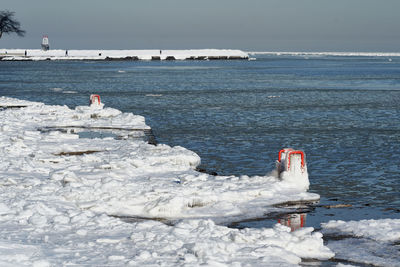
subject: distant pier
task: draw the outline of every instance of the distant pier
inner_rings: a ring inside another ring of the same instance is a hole
[[[0,49],[0,60],[5,61],[29,61],[52,60],[128,60],[132,61],[137,60],[163,60],[167,61],[176,60],[245,60],[249,59],[249,54],[241,50],[221,49],[204,49],[182,50],[67,50],[57,49],[44,51],[39,49]]]

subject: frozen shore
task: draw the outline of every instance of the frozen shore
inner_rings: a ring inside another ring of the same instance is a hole
[[[41,60],[225,60],[248,59],[249,57],[247,53],[240,50],[218,49],[177,50],[69,50],[53,49],[46,51],[38,49],[0,49],[0,60],[32,60],[36,61]]]
[[[81,106],[71,109],[65,106],[53,106],[10,98],[0,97],[0,240],[0,266],[64,266],[73,265],[106,266],[142,265],[179,266],[297,266],[305,259],[326,260],[333,257],[340,262],[360,264],[373,264],[381,266],[396,266],[400,261],[400,255],[397,248],[400,236],[400,220],[390,219],[354,221],[332,221],[322,224],[322,232],[315,232],[311,226],[294,230],[278,223],[271,228],[257,228],[234,229],[226,227],[224,223],[257,217],[281,210],[273,204],[291,201],[310,201],[319,199],[319,195],[307,192],[308,184],[300,183],[295,177],[279,178],[273,175],[251,177],[245,176],[214,176],[194,171],[201,161],[197,154],[182,147],[172,147],[162,144],[155,146],[141,140],[143,132],[150,129],[143,117],[111,108]],[[91,135],[87,133],[107,132],[103,136]],[[323,237],[329,242],[324,246]]]
[[[372,220],[350,221],[346,222],[333,220],[322,224],[322,231],[327,238],[334,237],[328,243],[328,247],[336,253],[335,257],[336,259],[359,264],[365,264],[375,266],[386,266],[388,267],[400,265],[400,253],[399,249],[400,235],[400,219],[381,219],[377,220],[371,219]]]
[[[322,235],[308,227],[291,232],[289,227],[277,224],[272,228],[250,229],[231,229],[218,223],[240,218],[253,218],[278,209],[270,205],[277,203],[301,200],[317,200],[320,196],[308,192],[294,180],[281,180],[273,176],[254,177],[214,176],[194,171],[201,161],[198,155],[182,147],[155,146],[137,139],[138,131],[130,132],[129,129],[149,129],[143,117],[121,112],[115,109],[83,106],[72,109],[65,106],[53,106],[10,98],[0,97],[0,251],[1,255],[0,264],[4,266],[19,265],[51,266],[70,265],[128,265],[197,266],[203,264],[215,266],[267,265],[298,265],[304,258],[327,259],[334,255],[323,243]],[[100,131],[108,128],[117,137],[85,138],[81,134],[86,131]],[[124,216],[140,219],[130,223],[120,220]],[[163,223],[163,219],[168,219],[173,225]]]

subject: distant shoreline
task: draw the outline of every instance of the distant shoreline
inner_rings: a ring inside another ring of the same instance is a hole
[[[275,55],[302,56],[364,56],[369,57],[367,56],[384,57],[400,57],[400,52],[274,52],[252,51],[250,52],[246,52],[250,55]]]
[[[0,49],[0,60],[5,61],[31,61],[54,60],[133,60],[131,61],[138,60],[245,60],[249,59],[249,54],[241,50],[221,49],[207,49],[185,50],[67,50],[57,49],[44,51],[39,49]]]

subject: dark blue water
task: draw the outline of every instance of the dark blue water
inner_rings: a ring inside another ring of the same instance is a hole
[[[320,222],[335,219],[347,220],[377,218],[400,218],[400,57],[345,57],[323,56],[306,58],[297,56],[259,56],[256,61],[165,61],[160,62],[126,61],[108,62],[100,61],[52,62],[0,62],[0,95],[73,107],[77,105],[87,105],[90,93],[100,94],[105,105],[145,116],[147,122],[153,129],[158,142],[185,147],[198,153],[202,159],[202,167],[223,175],[263,175],[272,170],[280,148],[291,147],[306,151],[311,187],[310,191],[321,194],[321,204],[352,204],[350,208],[337,209],[317,208],[307,215],[307,224],[318,227]],[[262,220],[254,226],[265,225]]]

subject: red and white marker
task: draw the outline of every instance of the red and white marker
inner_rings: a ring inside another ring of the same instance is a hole
[[[101,103],[100,96],[96,94],[92,94],[91,96],[90,94],[90,106],[101,106]]]
[[[278,174],[280,174],[284,171],[289,171],[293,173],[304,173],[306,170],[306,165],[305,154],[303,151],[299,150],[295,150],[291,148],[286,148],[279,151],[277,166]]]

